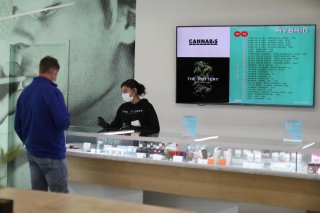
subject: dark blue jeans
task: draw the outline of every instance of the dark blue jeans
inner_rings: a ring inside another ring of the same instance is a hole
[[[29,163],[32,189],[35,190],[47,191],[56,192],[67,193],[69,192],[68,187],[68,179],[66,159],[61,160],[57,160],[45,158],[38,158],[33,156],[29,153],[27,153]]]

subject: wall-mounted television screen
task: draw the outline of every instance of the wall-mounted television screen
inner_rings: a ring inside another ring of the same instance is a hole
[[[177,26],[176,31],[177,40],[176,77],[176,103],[214,103],[231,104],[264,105],[299,106],[314,106],[315,57],[316,25],[268,25],[252,26]]]

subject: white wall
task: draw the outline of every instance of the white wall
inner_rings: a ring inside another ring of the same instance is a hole
[[[170,132],[181,131],[182,116],[191,114],[197,116],[199,125],[198,129],[200,133],[243,135],[253,134],[257,136],[272,137],[283,137],[285,119],[299,119],[303,121],[303,135],[305,139],[315,139],[320,141],[320,118],[318,93],[320,77],[319,73],[320,13],[320,1],[316,0],[137,0],[137,15],[135,77],[147,87],[148,95],[146,96],[156,108],[160,121],[162,131]],[[210,105],[204,106],[175,104],[175,73],[176,43],[175,26],[180,25],[236,25],[242,24],[246,25],[255,24],[318,24],[317,37],[317,63],[316,67],[317,73],[316,104],[315,108],[272,107],[254,106],[224,106]]]

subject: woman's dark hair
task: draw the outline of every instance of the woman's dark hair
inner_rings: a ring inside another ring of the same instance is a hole
[[[128,80],[127,80],[121,84],[121,89],[124,86],[128,87],[132,89],[137,89],[137,94],[140,96],[142,96],[146,94],[146,91],[145,86],[139,83],[135,80],[134,79],[130,79]]]

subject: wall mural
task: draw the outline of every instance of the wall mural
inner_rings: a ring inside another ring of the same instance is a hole
[[[58,58],[60,63],[64,65],[58,81],[59,86],[65,93],[69,109],[72,115],[72,125],[90,126],[95,125],[97,115],[102,115],[111,120],[115,113],[116,108],[121,104],[121,97],[119,88],[122,81],[133,77],[134,61],[135,19],[135,0],[71,0],[67,1],[47,0],[0,0],[0,17],[4,17],[71,3],[75,3],[69,6],[48,10],[10,19],[0,20],[1,57],[0,71],[1,85],[7,85],[0,89],[1,101],[9,94],[13,95],[20,89],[27,85],[33,77],[37,75],[39,59],[48,54]],[[64,44],[66,49],[60,52],[53,46]],[[0,123],[3,123],[6,115],[1,111]],[[22,83],[15,89],[10,85]],[[5,81],[17,81],[9,84]],[[0,102],[1,106],[6,103]],[[13,109],[8,110],[12,113]]]
[[[61,67],[57,82],[65,97],[71,116],[71,124],[77,126],[96,126],[96,116],[104,116],[109,122],[114,118],[117,108],[122,102],[120,86],[123,81],[134,77],[134,61],[136,1],[131,0],[12,0],[0,0],[0,137],[0,145],[6,147],[13,131],[13,118],[16,101],[23,88],[27,86],[38,73],[38,65],[41,58],[47,55],[51,55],[59,60]]]

